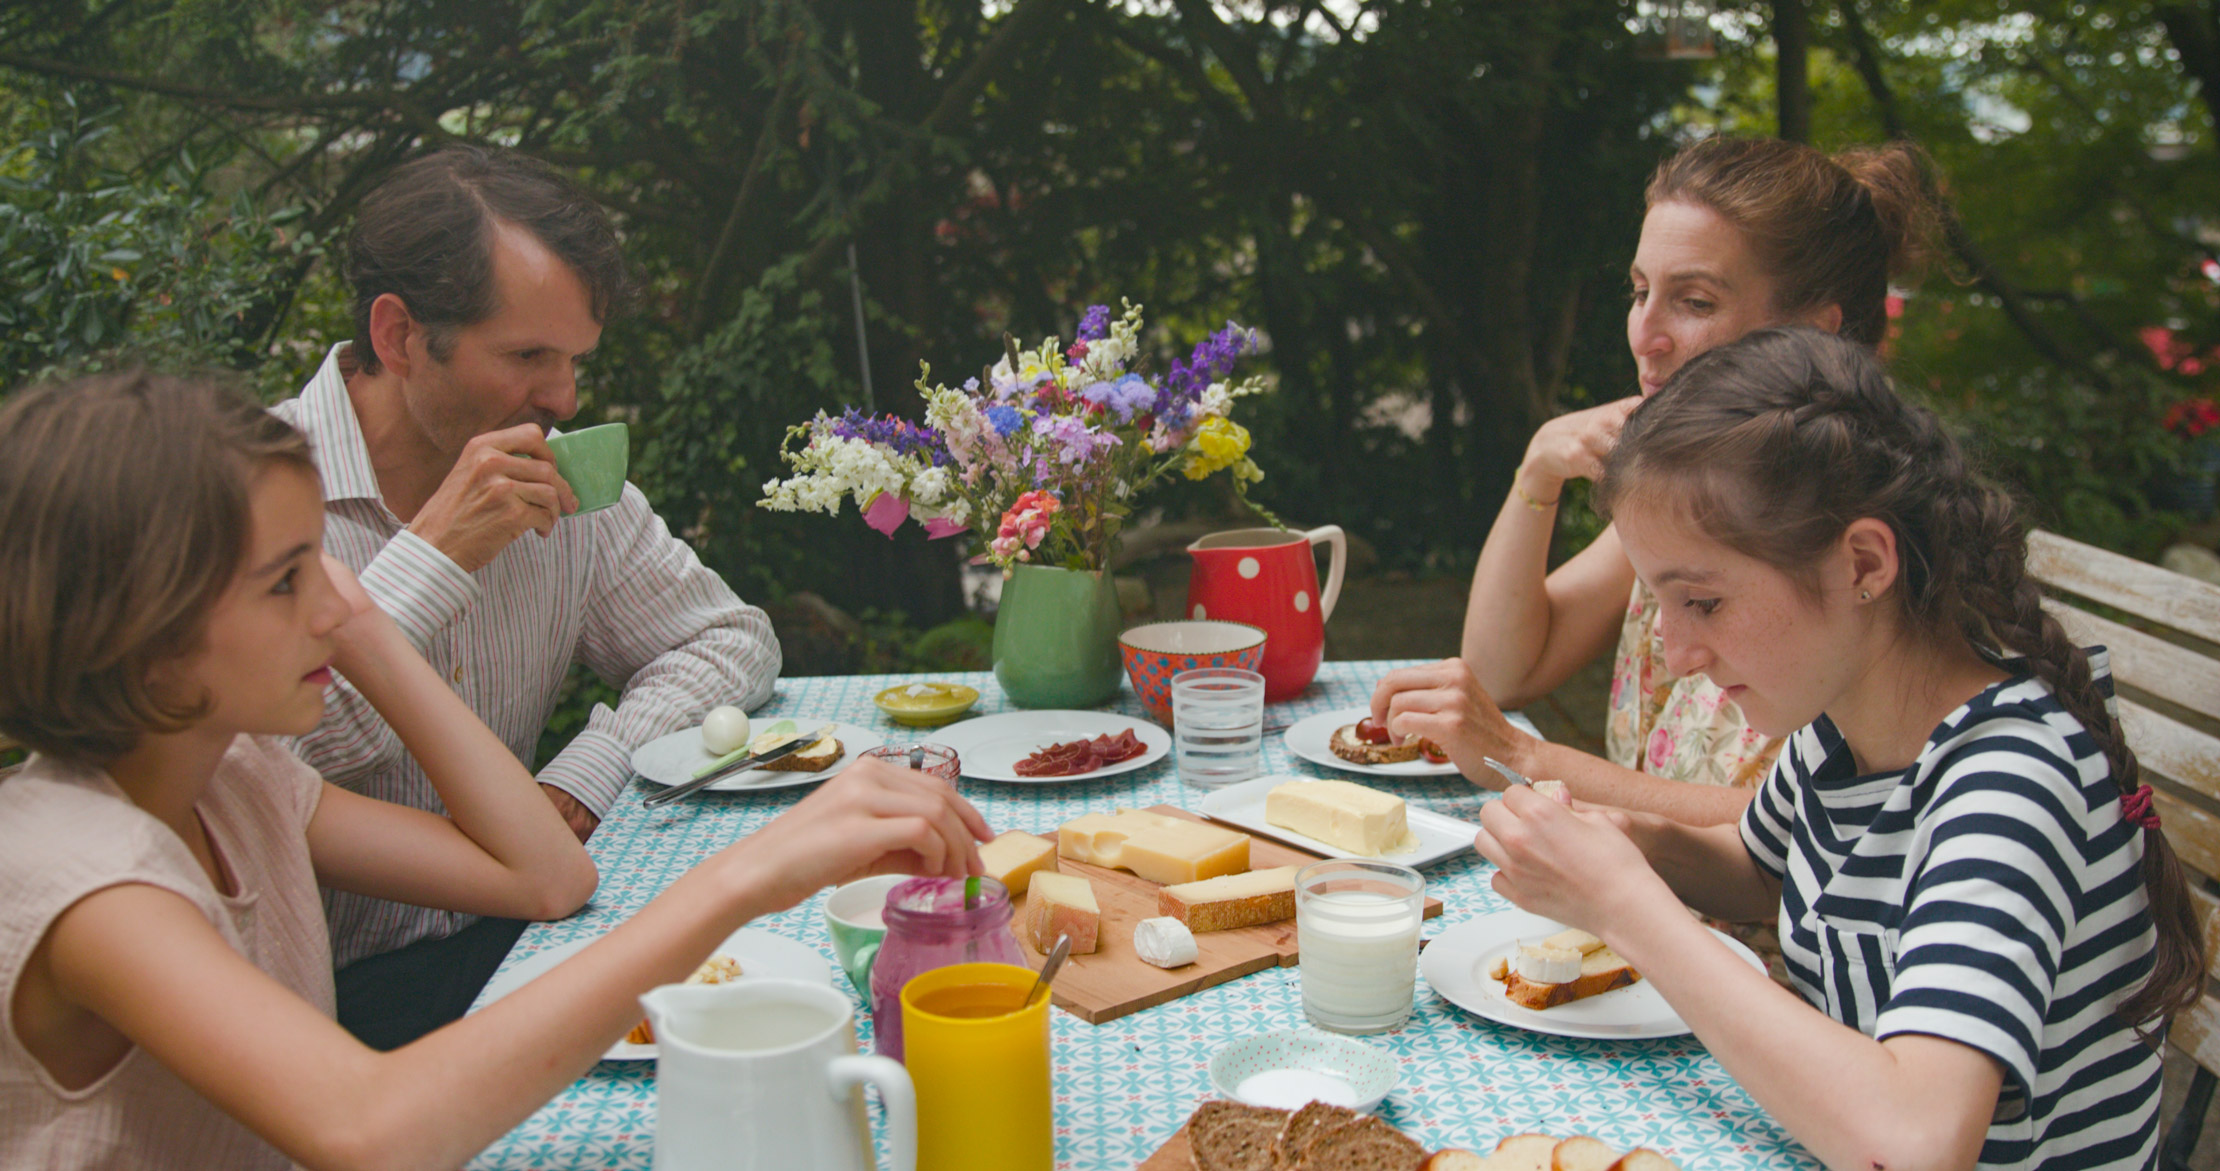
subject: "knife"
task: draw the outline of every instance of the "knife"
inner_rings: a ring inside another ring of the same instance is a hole
[[[1505,777],[1510,783],[1531,787],[1532,782],[1526,777],[1505,764],[1491,757],[1484,756],[1483,760],[1486,765]]]
[[[838,729],[836,724],[827,724],[813,733],[801,734],[773,749],[743,758],[715,771],[649,795],[643,799],[643,807],[654,808],[681,799],[725,777],[789,755],[832,735]]]

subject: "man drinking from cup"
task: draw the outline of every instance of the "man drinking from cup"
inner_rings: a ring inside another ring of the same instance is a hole
[[[355,338],[335,345],[300,396],[274,408],[312,439],[326,497],[326,550],[357,571],[365,588],[490,727],[528,764],[571,662],[582,661],[624,694],[614,711],[598,705],[581,733],[537,775],[543,790],[583,840],[625,786],[635,746],[688,725],[714,704],[759,705],[770,697],[782,655],[766,615],[742,601],[679,540],[628,483],[607,507],[561,476],[547,432],[578,411],[576,365],[597,346],[605,320],[625,294],[626,269],[610,222],[591,198],[535,159],[481,148],[454,145],[401,167],[364,200],[347,248]],[[371,1045],[389,1049],[462,1015],[522,929],[521,922],[484,920],[327,890],[341,1022]],[[328,780],[384,800],[437,810],[427,777],[366,702],[342,680],[331,691],[324,722],[297,749]],[[621,469],[622,447],[602,435],[589,459]]]

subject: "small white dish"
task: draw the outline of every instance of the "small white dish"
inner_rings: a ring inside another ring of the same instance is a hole
[[[1496,961],[1507,958],[1520,943],[1538,942],[1564,929],[1564,925],[1522,910],[1510,909],[1457,924],[1433,939],[1420,954],[1420,971],[1434,991],[1458,1006],[1487,1020],[1538,1033],[1598,1040],[1663,1038],[1684,1035],[1691,1031],[1651,983],[1644,979],[1628,986],[1544,1010],[1533,1010],[1514,1003],[1505,996],[1502,983],[1489,975]],[[1714,929],[1711,933],[1759,972],[1765,972],[1764,962],[1740,942]]]
[[[1419,868],[1472,849],[1479,826],[1406,803],[1406,822],[1419,844],[1413,852],[1373,856],[1357,854],[1266,821],[1265,800],[1272,789],[1283,783],[1314,781],[1318,778],[1292,775],[1268,775],[1213,791],[1196,804],[1196,810],[1209,817],[1332,859],[1369,858]]]
[[[1165,758],[1171,750],[1172,734],[1156,723],[1115,713],[1075,710],[1036,710],[982,716],[933,731],[931,740],[957,750],[963,776],[975,779],[1028,784],[1087,782],[1145,768]],[[1032,754],[1051,745],[1106,735],[1114,736],[1130,730],[1146,749],[1140,756],[1083,773],[1067,776],[1029,777],[1016,774],[1014,766]]]
[[[1369,706],[1344,708],[1309,716],[1291,725],[1284,734],[1284,742],[1288,750],[1298,757],[1333,768],[1372,775],[1403,778],[1453,777],[1461,775],[1454,763],[1433,764],[1422,758],[1394,764],[1378,765],[1352,762],[1335,755],[1330,748],[1331,736],[1339,728],[1369,717],[1371,713]],[[1510,724],[1541,739],[1537,729],[1521,712],[1504,713]]]
[[[833,968],[814,948],[764,929],[750,927],[739,930],[717,946],[711,954],[731,957],[740,964],[743,980],[757,977],[808,980],[831,984]],[[595,942],[599,937],[568,941],[535,953],[490,979],[474,1012],[515,991]],[[620,1038],[603,1056],[602,1060],[653,1060],[660,1052],[656,1043],[634,1044]]]
[[[1354,1039],[1314,1029],[1276,1031],[1247,1037],[1218,1048],[1209,1061],[1209,1074],[1214,1087],[1221,1096],[1255,1105],[1289,1109],[1301,1106],[1312,1097],[1369,1114],[1400,1081],[1398,1061],[1383,1050]],[[1316,1086],[1316,1094],[1304,1094],[1305,1086]]]
[[[697,770],[719,758],[703,747],[699,725],[652,740],[634,750],[630,762],[634,773],[651,782],[666,787],[691,781]],[[845,753],[827,769],[807,773],[755,768],[723,778],[707,786],[708,791],[765,790],[812,784],[825,779],[858,760],[865,751],[885,743],[879,732],[845,722],[835,724],[832,735],[840,740]],[[804,732],[824,726],[826,720],[783,715]],[[758,734],[764,721],[759,721]]]

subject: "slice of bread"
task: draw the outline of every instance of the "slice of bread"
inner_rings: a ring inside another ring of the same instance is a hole
[[[1592,1137],[1576,1136],[1559,1142],[1551,1152],[1551,1171],[1606,1171],[1621,1157],[1616,1149]]]
[[[1337,756],[1355,763],[1382,765],[1412,761],[1420,758],[1424,741],[1415,738],[1407,743],[1374,744],[1359,739],[1356,734],[1356,726],[1352,724],[1338,728],[1330,738],[1329,747]]]
[[[1490,1160],[1469,1150],[1457,1148],[1447,1148],[1432,1154],[1421,1166],[1420,1171],[1493,1171]]]
[[[1367,1117],[1348,1124],[1324,1130],[1307,1143],[1296,1171],[1417,1171],[1428,1155],[1425,1149],[1381,1119]]]
[[[833,737],[826,737],[809,746],[759,766],[764,770],[775,771],[816,772],[829,767],[840,760],[845,754],[845,748],[841,741]]]
[[[1197,1107],[1187,1125],[1189,1144],[1196,1171],[1275,1171],[1276,1139],[1289,1117],[1288,1112],[1224,1100],[1210,1100]]]
[[[1539,983],[1526,980],[1515,971],[1506,970],[1498,977],[1503,980],[1506,999],[1527,1008],[1541,1010],[1629,985],[1642,978],[1615,951],[1604,945],[1582,956],[1580,977],[1567,983]]]
[[[1313,1100],[1294,1112],[1288,1119],[1275,1141],[1275,1166],[1282,1171],[1291,1171],[1301,1165],[1302,1156],[1311,1141],[1326,1131],[1353,1123],[1361,1117],[1356,1111],[1340,1106]]]
[[[1507,1137],[1499,1141],[1488,1162],[1488,1171],[1550,1171],[1552,1157],[1559,1140],[1549,1135],[1527,1133]]]
[[[1670,1159],[1656,1151],[1644,1148],[1637,1148],[1612,1164],[1608,1171],[1680,1171],[1678,1165]]]

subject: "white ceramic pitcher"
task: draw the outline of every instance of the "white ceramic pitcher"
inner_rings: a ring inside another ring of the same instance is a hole
[[[711,1168],[808,1168],[814,1171],[874,1171],[876,1164],[862,1086],[876,1086],[884,1105],[896,1171],[915,1171],[916,1115],[914,1091],[904,1066],[887,1058],[857,1056],[853,1010],[847,998],[823,983],[779,979],[747,979],[724,985],[667,985],[641,997],[658,1045],[655,1171],[704,1171]]]

